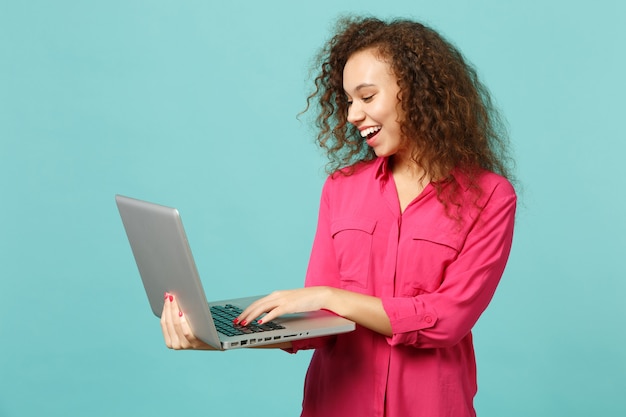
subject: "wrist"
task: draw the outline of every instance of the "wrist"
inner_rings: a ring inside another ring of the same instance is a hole
[[[341,290],[333,287],[327,286],[329,287],[324,287],[325,291],[324,304],[323,302],[324,307],[323,308],[332,312],[338,315],[342,315],[342,304],[340,301],[340,294]]]

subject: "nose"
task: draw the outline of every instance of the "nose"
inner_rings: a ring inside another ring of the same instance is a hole
[[[360,105],[359,107],[358,101],[356,101],[349,105],[347,115],[347,119],[351,124],[356,125],[365,118],[365,114]]]

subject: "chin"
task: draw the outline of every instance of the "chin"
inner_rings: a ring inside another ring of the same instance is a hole
[[[377,157],[389,157],[395,154],[395,152],[390,151],[386,149],[378,149],[374,148],[374,153],[375,153]]]

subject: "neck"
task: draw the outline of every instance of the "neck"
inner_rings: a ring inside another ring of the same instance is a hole
[[[399,159],[395,155],[389,161],[392,174],[398,195],[400,212],[403,213],[410,203],[418,197],[427,186],[430,180],[423,168],[410,159],[408,161]]]
[[[412,159],[409,157],[398,154],[394,154],[389,160],[391,171],[394,176],[400,176],[422,182],[423,181],[427,183],[429,180],[426,175],[425,170]]]

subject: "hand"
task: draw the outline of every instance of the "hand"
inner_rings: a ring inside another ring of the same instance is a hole
[[[191,329],[184,314],[180,309],[175,297],[169,293],[165,293],[164,305],[161,317],[161,326],[166,346],[171,349],[179,350],[184,349],[212,350],[216,350],[211,346],[196,338]]]
[[[331,287],[318,286],[292,290],[276,291],[269,295],[254,302],[234,321],[244,326],[253,322],[264,313],[268,313],[258,321],[261,323],[268,322],[281,315],[300,312],[313,311],[324,309],[351,320],[364,327],[388,337],[392,336],[393,332],[390,320],[383,306],[382,300],[376,297]]]
[[[330,296],[333,289],[329,287],[323,287],[310,287],[298,289],[276,291],[267,296],[256,301],[245,309],[235,322],[244,326],[251,323],[264,313],[266,314],[258,323],[268,322],[279,316],[286,314],[320,310],[326,307],[327,301]]]

